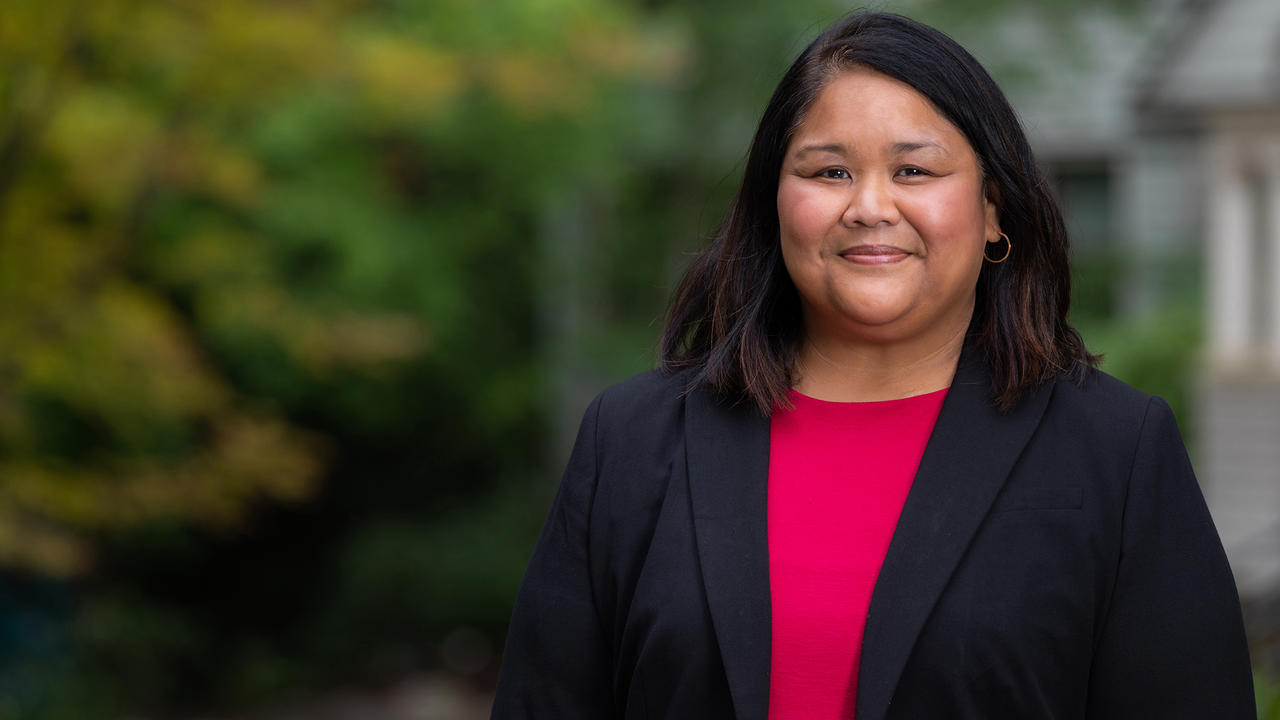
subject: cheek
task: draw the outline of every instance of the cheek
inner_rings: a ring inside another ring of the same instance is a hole
[[[784,180],[780,185],[777,199],[779,223],[784,248],[789,245],[809,246],[820,242],[827,229],[839,218],[838,203],[831,193],[826,193],[818,189],[800,187],[797,183],[789,183]]]
[[[985,238],[986,216],[983,201],[967,188],[947,188],[918,204],[913,215],[917,229],[928,245],[929,252],[965,256],[980,253]]]

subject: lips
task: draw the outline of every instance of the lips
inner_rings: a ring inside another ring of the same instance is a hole
[[[848,248],[841,251],[838,255],[856,264],[869,265],[880,265],[896,263],[908,257],[911,253],[895,246],[885,245],[864,245]]]

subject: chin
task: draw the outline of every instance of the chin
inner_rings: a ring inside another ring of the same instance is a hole
[[[850,331],[864,342],[883,344],[891,344],[908,341],[916,335],[912,330],[898,323],[890,322],[884,322],[878,324],[862,323]]]
[[[837,310],[840,315],[855,325],[889,330],[896,326],[909,324],[910,304],[903,302],[887,301],[882,298],[869,298],[858,301],[844,303],[844,307]]]
[[[909,340],[918,329],[899,315],[870,313],[844,314],[837,331],[848,340],[886,344]]]

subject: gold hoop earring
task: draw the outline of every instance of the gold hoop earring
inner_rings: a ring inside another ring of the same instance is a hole
[[[983,255],[985,260],[994,264],[998,264],[1004,262],[1009,256],[1011,252],[1011,241],[1005,233],[1001,232],[998,234],[1003,238],[1006,243],[1006,250],[1003,256],[998,259],[993,259],[986,254],[986,248],[984,247]],[[986,243],[989,245],[993,243]]]

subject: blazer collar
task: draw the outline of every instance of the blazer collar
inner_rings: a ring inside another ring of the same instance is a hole
[[[928,443],[875,586],[864,633],[855,716],[860,720],[883,720],[911,650],[931,610],[1043,414],[1051,392],[1051,382],[1027,394],[1008,413],[1001,413],[990,403],[989,374],[983,354],[968,343]],[[738,720],[765,720],[768,714],[771,629],[767,523],[767,480],[771,423],[748,402],[731,403],[703,386],[689,393],[686,406],[687,459],[696,541],[710,612]]]
[[[686,405],[687,459],[696,543],[710,612],[737,718],[741,720],[766,720],[768,709],[771,650],[771,620],[767,528],[767,477],[769,461],[770,423],[749,401],[730,402],[702,386],[689,394]]]

